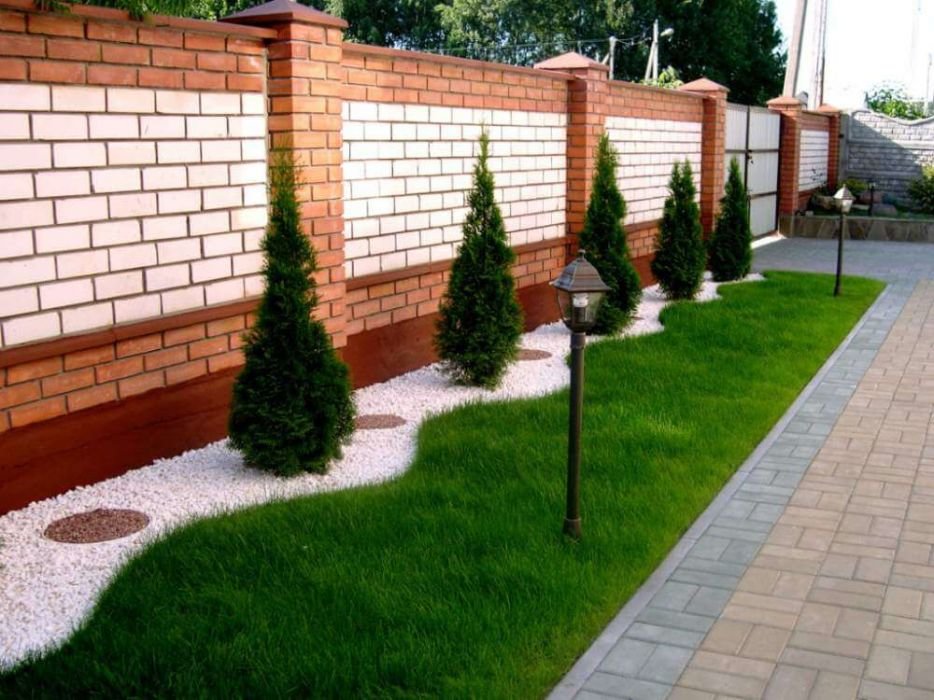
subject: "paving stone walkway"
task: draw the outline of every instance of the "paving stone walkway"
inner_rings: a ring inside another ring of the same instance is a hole
[[[552,693],[552,698],[613,698],[691,700],[833,698],[903,699],[934,698],[934,429],[930,428],[934,407],[934,245],[855,243],[847,246],[847,272],[885,278],[890,286],[778,424],[665,561]],[[783,268],[831,271],[834,258],[833,241],[797,240],[779,242],[756,252],[757,269]]]

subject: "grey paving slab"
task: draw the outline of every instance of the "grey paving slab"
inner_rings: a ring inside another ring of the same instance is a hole
[[[667,698],[679,674],[690,679],[679,690],[679,698],[729,692],[732,684],[755,697],[792,697],[787,693],[823,694],[825,688],[846,689],[854,658],[833,656],[827,649],[789,648],[791,662],[783,662],[769,678],[754,680],[703,667],[675,673],[682,660],[695,653],[713,624],[720,620],[741,582],[798,489],[871,366],[918,281],[934,279],[934,245],[847,242],[845,273],[880,278],[890,283],[884,293],[675,548],[553,691],[549,698]],[[784,241],[756,250],[756,270],[781,269],[833,272],[835,249],[834,242],[798,239]],[[790,635],[780,627],[757,626],[743,644],[754,657],[777,659]],[[816,588],[814,605],[825,605],[847,599],[869,611],[879,611],[883,600],[861,592]],[[907,569],[897,573],[906,584],[934,593],[934,566],[928,575]],[[932,652],[934,648],[901,650],[897,645],[910,646],[909,634],[892,630],[886,642],[901,654]],[[811,581],[821,564],[804,560],[784,575]],[[878,697],[893,682],[890,677],[864,681],[861,692],[867,697]],[[834,554],[828,560],[844,566],[853,558],[851,576],[858,576],[859,556]],[[798,615],[776,611],[769,619],[780,625]],[[824,640],[798,635],[796,643],[820,647]],[[768,551],[767,560],[784,561],[785,551]],[[801,589],[801,581],[788,579],[787,591]],[[916,671],[918,685],[929,683],[929,677]],[[869,502],[867,508],[883,507]],[[930,500],[934,504],[934,481]]]

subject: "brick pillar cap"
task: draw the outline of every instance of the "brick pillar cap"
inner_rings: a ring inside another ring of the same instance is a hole
[[[569,52],[534,64],[534,68],[538,69],[555,70],[584,69],[597,69],[609,72],[609,67],[575,52]]]
[[[795,97],[791,96],[781,96],[767,101],[767,106],[772,108],[783,109],[781,108],[803,109],[804,103]]]
[[[831,115],[835,115],[840,114],[842,110],[834,106],[827,104],[823,104],[818,107],[816,111],[825,114]]]
[[[729,93],[728,88],[705,77],[701,78],[679,86],[677,89],[682,91],[697,92],[720,92]]]
[[[252,7],[224,18],[224,22],[252,25],[277,24],[291,22],[305,24],[321,25],[345,29],[349,26],[345,20],[291,0],[272,0],[264,4]]]

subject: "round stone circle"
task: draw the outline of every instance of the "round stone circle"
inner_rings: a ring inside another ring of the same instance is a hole
[[[518,361],[534,361],[546,359],[552,356],[550,352],[536,349],[520,348],[518,355]]]
[[[44,532],[46,538],[57,542],[77,544],[94,543],[119,539],[140,531],[150,523],[149,516],[139,511],[124,509],[99,508],[94,510],[76,514],[54,521],[48,525]]]
[[[393,414],[367,414],[356,417],[356,429],[361,430],[386,429],[396,428],[406,423],[405,419]]]

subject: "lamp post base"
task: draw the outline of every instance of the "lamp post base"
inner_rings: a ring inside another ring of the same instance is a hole
[[[563,530],[565,534],[574,539],[580,539],[582,534],[580,518],[572,519],[565,518],[564,523]]]

